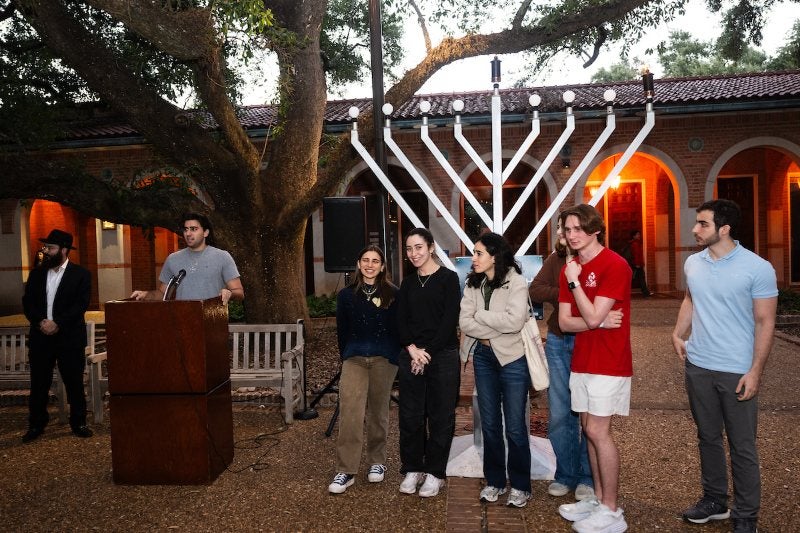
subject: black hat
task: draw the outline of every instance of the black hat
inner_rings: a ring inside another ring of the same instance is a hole
[[[46,238],[40,238],[39,241],[46,244],[55,244],[60,246],[60,247],[74,250],[75,249],[72,245],[73,241],[73,237],[70,233],[57,229],[53,229]]]

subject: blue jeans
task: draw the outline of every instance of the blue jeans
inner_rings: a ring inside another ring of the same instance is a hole
[[[531,491],[530,471],[531,459],[528,429],[525,418],[530,380],[526,359],[522,357],[502,367],[490,347],[478,343],[474,353],[473,364],[482,429],[484,447],[483,460],[484,475],[488,485],[504,489],[507,480],[506,471],[512,488],[528,492]],[[505,417],[505,438],[508,444],[508,460],[506,466],[506,452],[503,434],[503,423]]]
[[[548,391],[549,418],[548,429],[548,437],[551,442],[556,458],[555,481],[574,489],[579,483],[593,487],[592,475],[588,457],[587,442],[581,431],[578,414],[571,410],[571,396],[569,387],[570,369],[575,337],[574,335],[559,336],[553,333],[548,333],[545,345],[545,352],[549,368],[550,385]]]

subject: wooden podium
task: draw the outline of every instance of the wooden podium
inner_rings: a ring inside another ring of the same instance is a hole
[[[113,301],[105,305],[109,380],[113,481],[119,484],[210,484],[233,460],[233,440],[227,310],[218,297],[206,300],[168,301]]]

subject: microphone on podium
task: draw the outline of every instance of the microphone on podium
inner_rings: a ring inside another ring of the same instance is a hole
[[[186,275],[186,271],[182,268],[177,274],[171,277],[165,290],[164,296],[162,301],[165,301],[174,299],[174,294],[182,281]]]

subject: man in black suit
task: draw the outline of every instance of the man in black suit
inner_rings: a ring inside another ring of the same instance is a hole
[[[35,440],[42,434],[49,420],[47,408],[54,367],[57,361],[60,374],[65,386],[70,409],[69,421],[74,435],[84,438],[91,437],[93,433],[86,425],[86,405],[83,380],[85,365],[86,327],[84,316],[90,302],[91,278],[88,270],[69,261],[67,257],[73,242],[72,234],[54,228],[46,239],[39,239],[43,244],[44,258],[40,266],[31,271],[22,298],[24,312],[31,325],[29,336],[29,356],[31,380],[29,406],[29,427],[22,439],[25,443]]]

